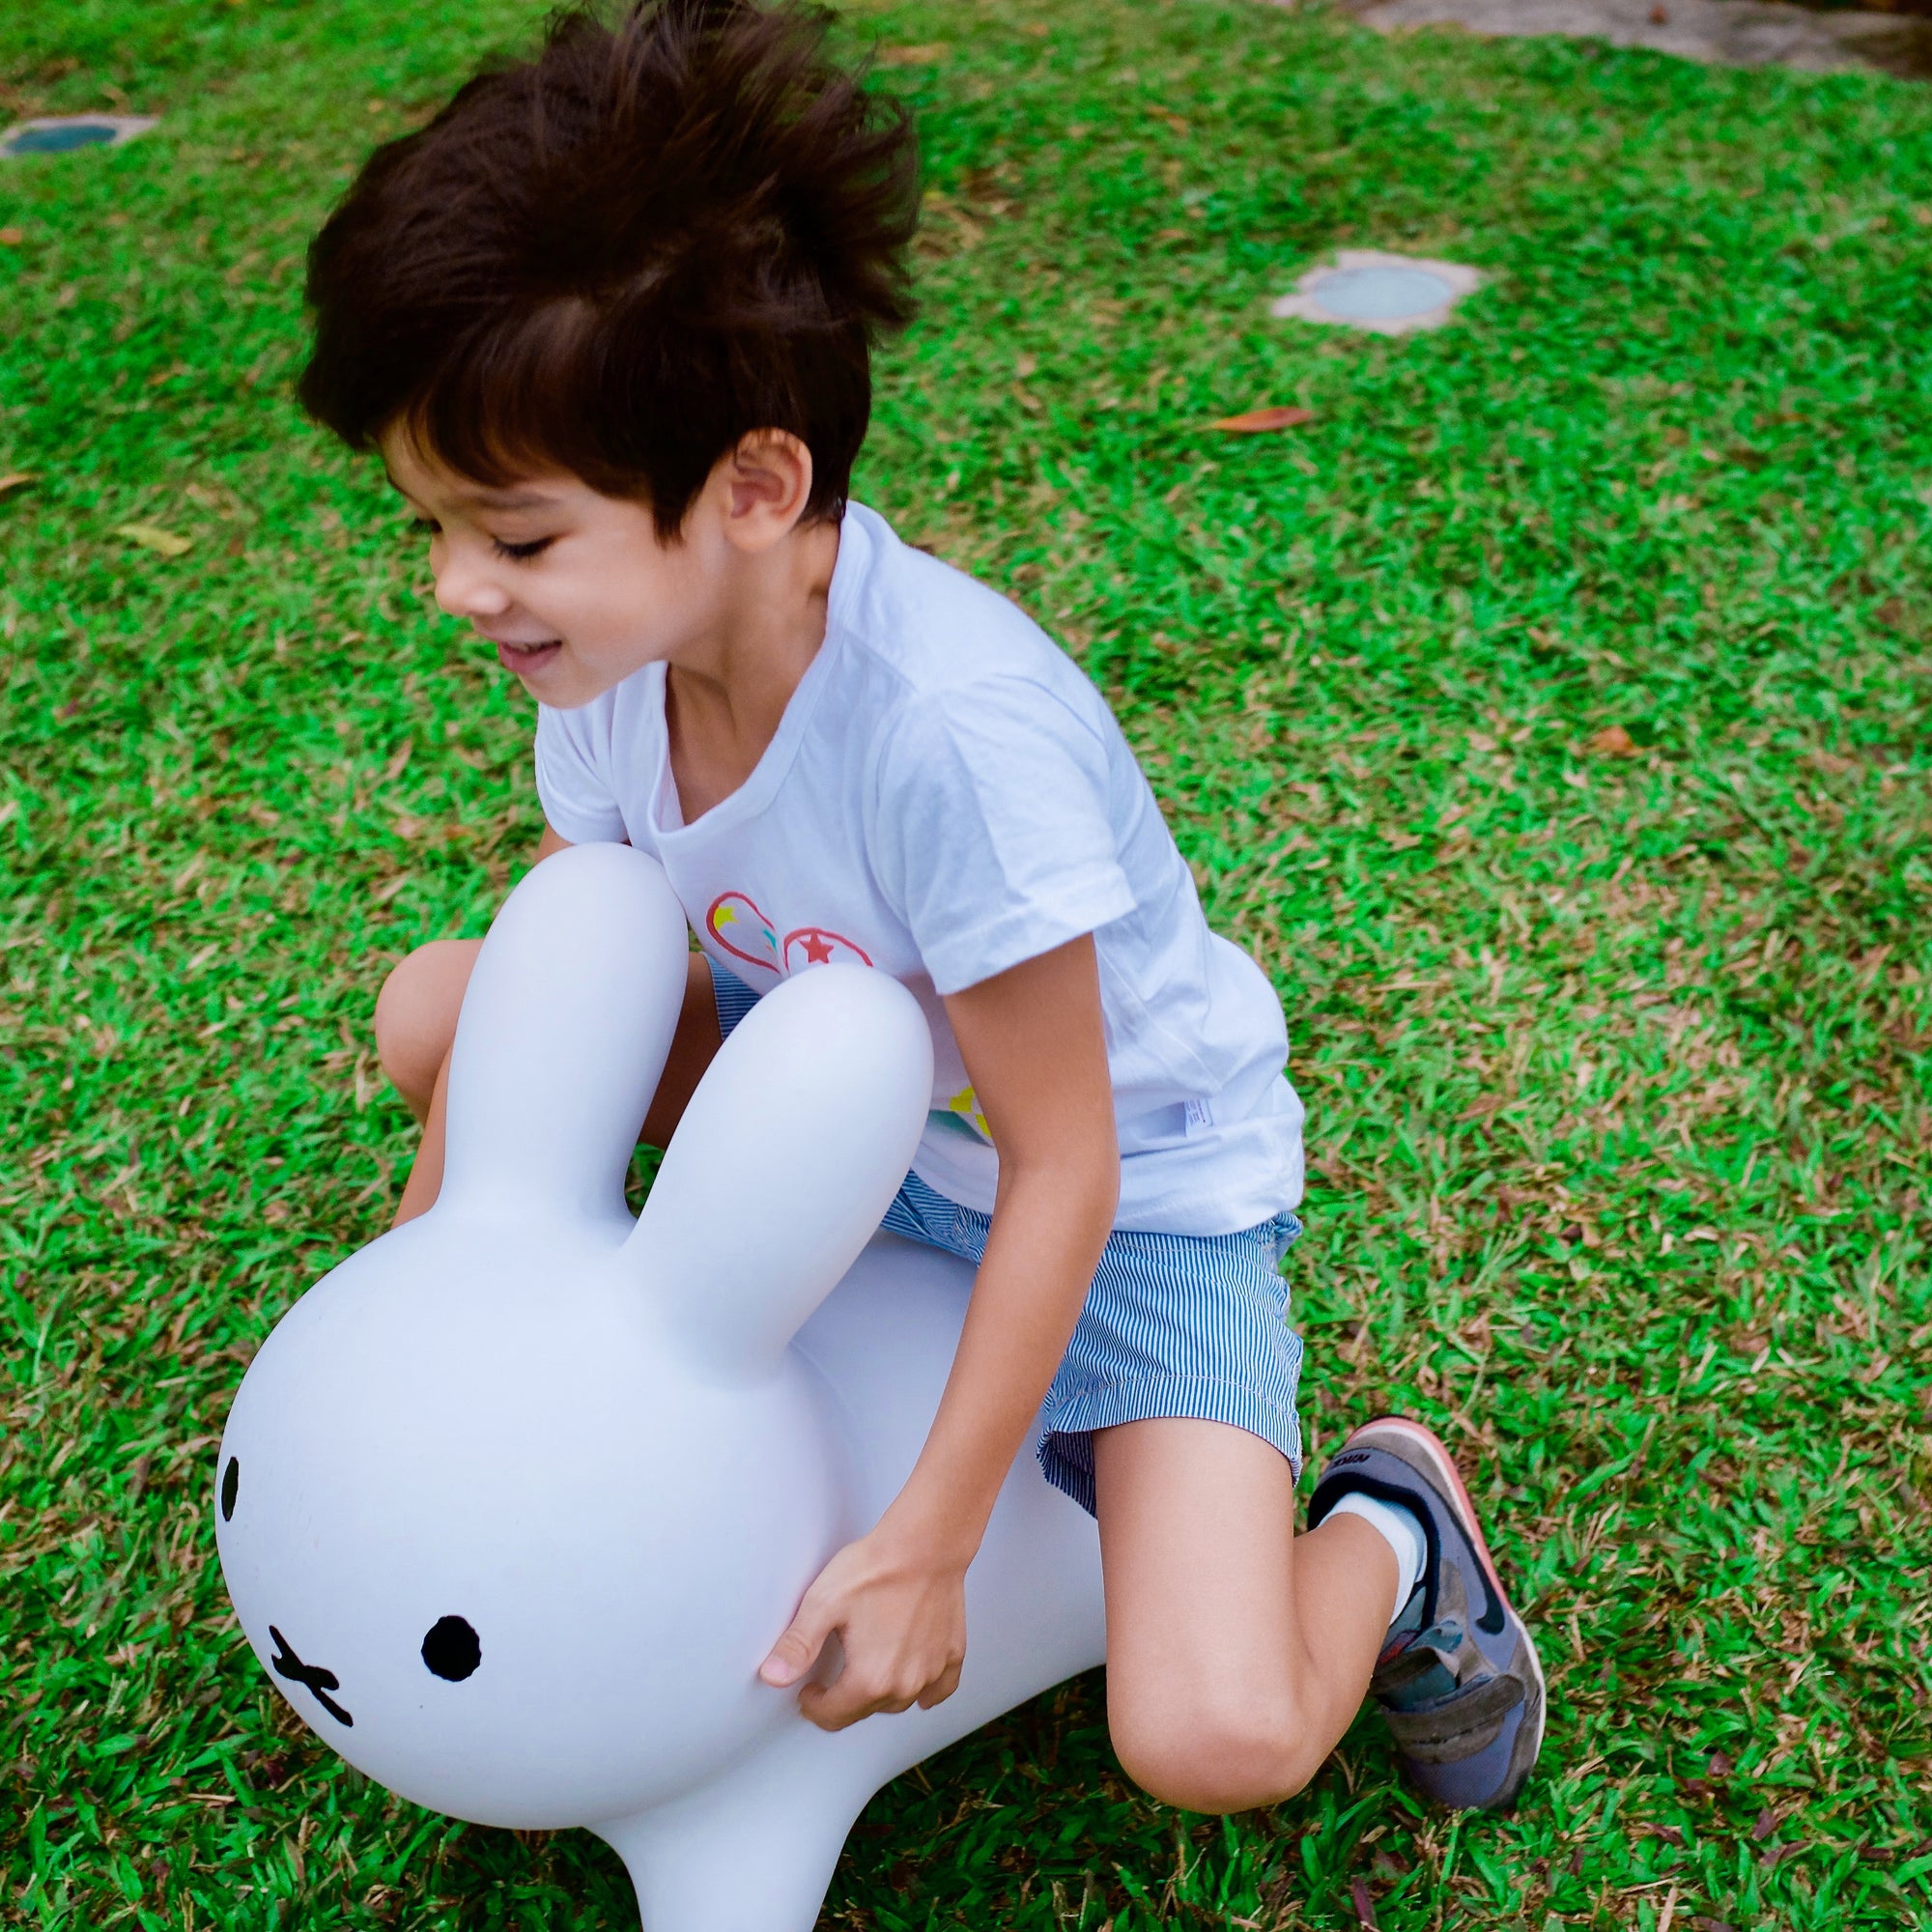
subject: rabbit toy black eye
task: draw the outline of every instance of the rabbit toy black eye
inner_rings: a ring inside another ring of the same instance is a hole
[[[460,1616],[447,1615],[439,1619],[426,1634],[421,1647],[421,1654],[428,1668],[435,1674],[449,1681],[462,1681],[473,1673],[480,1663],[480,1641],[472,1627]]]
[[[231,1455],[227,1463],[222,1478],[220,1493],[220,1504],[223,1521],[232,1520],[239,1492],[239,1459]]]

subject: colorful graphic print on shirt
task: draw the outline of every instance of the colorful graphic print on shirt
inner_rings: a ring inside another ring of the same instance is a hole
[[[781,972],[778,938],[769,922],[747,895],[728,891],[716,898],[706,913],[706,931],[724,951],[740,961],[777,973]]]
[[[974,1087],[967,1085],[946,1102],[950,1113],[968,1122],[989,1145],[992,1140],[989,1126],[980,1106]]]
[[[870,955],[855,942],[831,929],[815,925],[797,927],[780,938],[774,925],[747,895],[729,890],[714,900],[705,917],[706,931],[727,954],[745,963],[783,977],[810,965],[838,962],[873,965]]]

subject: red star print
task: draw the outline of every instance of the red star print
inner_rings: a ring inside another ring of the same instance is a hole
[[[849,938],[829,928],[810,926],[796,928],[786,933],[779,947],[779,957],[782,971],[787,974],[812,965],[834,963],[848,958],[867,966],[873,963],[867,954]]]

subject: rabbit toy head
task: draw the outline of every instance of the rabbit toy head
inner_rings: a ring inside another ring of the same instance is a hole
[[[598,1822],[690,1789],[775,1726],[805,1721],[754,1673],[818,1565],[854,1533],[831,1394],[787,1345],[874,1230],[915,1147],[930,1094],[930,1041],[915,1002],[895,981],[861,967],[819,966],[777,987],[733,1034],[695,1094],[643,1213],[633,1225],[622,1196],[631,1149],[668,1051],[685,981],[685,922],[659,867],[626,846],[588,845],[558,852],[522,881],[494,923],[467,990],[450,1071],[444,1187],[436,1207],[343,1262],[296,1304],[251,1364],[229,1416],[216,1474],[217,1548],[241,1625],[279,1690],[343,1757],[407,1798],[473,1821],[533,1828]]]

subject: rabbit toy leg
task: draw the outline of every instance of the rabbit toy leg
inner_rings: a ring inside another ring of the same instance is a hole
[[[866,1756],[823,1748],[828,1740],[802,1718],[786,1741],[754,1756],[688,1797],[646,1813],[589,1827],[619,1853],[637,1889],[642,1932],[811,1932],[848,1833],[878,1780],[860,1773],[861,1790],[849,1774]]]

